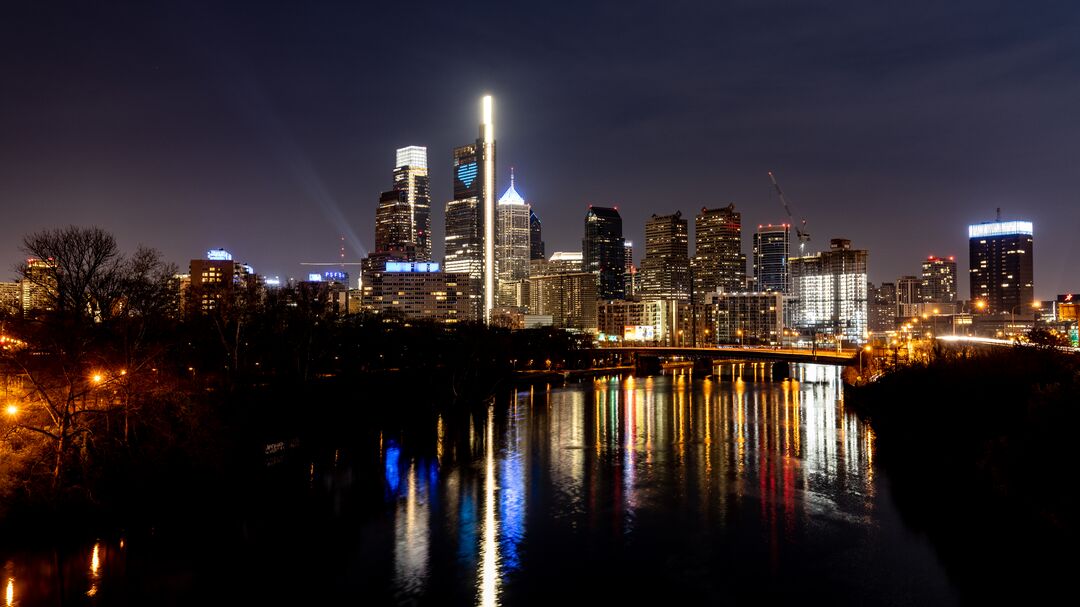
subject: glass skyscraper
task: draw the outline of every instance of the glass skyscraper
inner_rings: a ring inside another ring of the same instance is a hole
[[[585,219],[583,245],[583,263],[585,271],[598,273],[598,298],[605,300],[624,299],[625,295],[624,274],[625,270],[625,250],[621,216],[616,208],[590,206]]]
[[[757,291],[771,291],[786,294],[790,292],[790,276],[788,264],[789,252],[789,224],[783,224],[775,226],[771,225],[759,225],[757,230],[753,236],[753,274],[755,279]]]
[[[715,209],[702,208],[695,220],[695,255],[692,262],[694,271],[695,293],[699,301],[709,293],[718,289],[728,292],[744,291],[746,287],[746,257],[741,251],[741,214],[735,210],[734,203],[726,207]]]
[[[431,261],[432,252],[430,210],[430,186],[427,161],[427,148],[420,146],[410,146],[396,149],[396,159],[394,173],[394,190],[404,193],[404,201],[407,206],[409,238],[414,245],[414,259],[418,261]]]

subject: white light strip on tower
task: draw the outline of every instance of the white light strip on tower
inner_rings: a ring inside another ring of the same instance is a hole
[[[484,323],[490,323],[492,310],[494,306],[495,277],[494,273],[495,205],[494,195],[495,183],[493,116],[493,99],[491,95],[487,95],[482,98],[482,134],[483,138],[484,188],[483,196],[484,214]]]
[[[969,238],[979,238],[1010,235],[1033,235],[1033,226],[1032,222],[1024,221],[1007,221],[1005,222],[992,222],[969,225]]]

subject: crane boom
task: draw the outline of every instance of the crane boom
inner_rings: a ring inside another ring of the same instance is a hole
[[[769,177],[777,193],[790,220],[794,225],[795,221],[790,206],[773,172],[768,170]],[[810,235],[805,229],[807,223],[804,217],[800,223],[795,225],[798,241],[799,239],[800,256],[805,255],[805,243],[811,240]]]

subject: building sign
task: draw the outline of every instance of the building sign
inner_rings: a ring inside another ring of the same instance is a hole
[[[435,262],[386,262],[385,271],[390,273],[399,272],[439,272],[440,268],[440,264]]]
[[[624,341],[652,341],[656,339],[655,334],[655,327],[651,325],[647,325],[643,326],[626,326],[624,329]]]

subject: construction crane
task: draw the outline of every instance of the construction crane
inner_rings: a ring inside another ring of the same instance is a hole
[[[800,256],[805,256],[805,243],[811,240],[810,235],[805,229],[807,223],[805,219],[802,219],[800,224],[796,224],[788,202],[779,184],[772,171],[768,171],[768,175],[774,187],[777,192],[787,214],[792,223],[795,224],[796,231],[799,242],[799,250]]]

